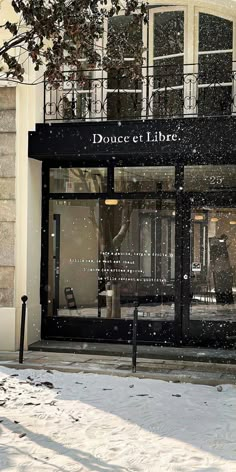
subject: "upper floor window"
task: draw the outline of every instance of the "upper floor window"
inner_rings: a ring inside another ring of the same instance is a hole
[[[108,56],[103,69],[92,68],[86,65],[86,61],[71,85],[70,80],[56,91],[46,89],[45,119],[105,120],[109,119],[122,120],[190,116],[229,115],[236,112],[235,90],[234,53],[233,49],[234,19],[220,17],[208,12],[191,8],[175,6],[171,7],[150,7],[148,25],[141,24],[136,15],[112,17],[108,20],[102,46]]]
[[[199,13],[199,36],[198,59],[199,68],[198,73],[198,113],[210,115],[213,114],[230,114],[232,110],[232,79],[233,41],[233,22],[223,18],[208,14]]]
[[[107,116],[113,119],[128,119],[131,114],[133,118],[140,118],[142,112],[141,108],[142,92],[141,80],[142,74],[142,24],[133,15],[127,16],[119,16],[110,18],[108,22],[107,47],[107,54],[112,60],[112,65],[107,71],[107,93],[105,99],[105,107],[104,112],[107,112]],[[117,42],[114,45],[114,36]],[[105,78],[103,84],[106,86]]]
[[[167,115],[182,115],[183,111],[183,77],[184,55],[184,24],[185,16],[184,11],[177,10],[160,12],[157,9],[150,13],[150,23],[152,26],[149,32],[149,50],[148,61],[153,70],[153,88],[149,87],[148,104],[150,109],[149,113],[155,117],[164,117]],[[149,69],[152,74],[152,69]]]

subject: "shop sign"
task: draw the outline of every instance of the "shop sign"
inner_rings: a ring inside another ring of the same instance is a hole
[[[102,144],[100,143],[107,144],[126,144],[131,142],[135,144],[143,143],[147,143],[174,142],[182,140],[176,133],[164,133],[161,131],[157,131],[153,132],[147,131],[148,132],[131,135],[132,134],[126,135],[106,135],[99,133],[93,133],[92,140],[92,144]]]
[[[36,126],[36,132],[29,132],[29,157],[40,159],[79,159],[84,157],[108,159],[107,157],[115,158],[127,155],[131,158],[146,155],[150,157],[157,156],[159,160],[170,162],[170,156],[179,161],[199,163],[202,157],[205,162],[213,157],[219,163],[226,160],[226,154],[231,155],[236,153],[236,119],[225,117],[219,118],[195,118],[131,121],[122,122],[70,123],[41,124]]]
[[[193,262],[192,265],[192,271],[195,272],[201,272],[201,263],[199,262]]]

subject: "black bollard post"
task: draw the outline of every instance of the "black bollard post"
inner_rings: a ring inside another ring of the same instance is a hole
[[[134,373],[136,372],[137,354],[137,336],[138,318],[138,301],[136,301],[135,304],[134,312],[133,325],[133,342],[132,361],[132,372]]]
[[[20,341],[19,359],[19,363],[23,363],[24,345],[25,326],[26,312],[26,303],[28,299],[29,298],[25,295],[21,297],[22,303],[22,307],[21,322]]]

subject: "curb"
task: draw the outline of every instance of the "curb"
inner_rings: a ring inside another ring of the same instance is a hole
[[[216,386],[220,384],[227,384],[236,385],[236,375],[227,374],[220,372],[215,373],[209,372],[185,371],[186,372],[176,370],[151,372],[144,370],[139,370],[139,366],[137,368],[137,372],[133,373],[124,365],[113,368],[99,368],[93,365],[91,367],[83,365],[79,366],[69,366],[61,365],[58,363],[37,364],[29,362],[22,364],[10,361],[3,362],[0,362],[0,365],[5,367],[19,370],[23,369],[46,370],[53,370],[68,373],[83,373],[101,375],[108,375],[122,377],[134,377],[142,379],[150,379],[176,383],[187,383],[212,386]],[[145,366],[140,366],[142,369]]]

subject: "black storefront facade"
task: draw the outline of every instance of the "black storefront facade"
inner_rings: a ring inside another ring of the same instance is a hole
[[[171,345],[231,346],[236,335],[235,301],[236,271],[236,124],[235,117],[227,117],[167,119],[119,122],[71,123],[38,124],[35,132],[29,133],[29,157],[42,161],[42,239],[41,274],[42,338],[127,343],[132,339],[132,323],[134,303],[139,303],[138,339],[140,343]]]

